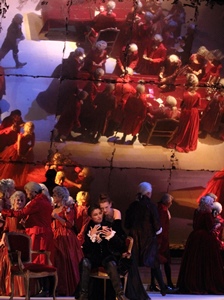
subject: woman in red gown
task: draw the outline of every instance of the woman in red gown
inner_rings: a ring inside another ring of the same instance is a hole
[[[57,267],[58,273],[58,280],[57,291],[58,295],[65,296],[73,296],[78,285],[80,279],[79,272],[79,264],[83,256],[81,246],[73,230],[74,222],[74,209],[66,204],[69,197],[69,193],[66,187],[58,186],[53,189],[53,198],[55,207],[52,213],[53,220],[52,223],[52,227],[54,238],[53,263],[54,266]]]
[[[81,245],[84,243],[86,226],[87,226],[90,220],[90,218],[88,214],[89,201],[90,197],[89,192],[83,191],[79,191],[76,196],[75,213],[74,226],[77,237]]]
[[[211,101],[209,101],[208,105],[207,105],[205,110],[203,113],[200,124],[200,129],[202,130],[201,137],[206,137],[207,133],[212,134],[217,134],[217,135],[221,132],[220,123],[221,123],[223,118],[224,118],[224,78],[222,78],[219,82],[220,89],[214,94]]]
[[[30,168],[30,163],[32,163],[34,158],[33,153],[33,149],[35,142],[34,124],[31,122],[26,122],[24,125],[24,132],[18,134],[17,141],[15,144],[8,147],[1,153],[1,160],[6,163],[0,165],[0,174],[1,178],[11,178],[14,180],[17,187],[22,187],[26,184],[27,180],[27,176]]]
[[[0,264],[0,295],[9,296],[11,293],[11,284],[10,267],[10,263],[8,255],[8,250],[5,244],[5,233],[14,231],[15,232],[25,233],[25,228],[23,225],[22,218],[12,217],[6,217],[2,238],[0,242],[0,255],[1,259]],[[25,206],[26,202],[26,198],[24,193],[20,191],[15,191],[10,198],[12,210],[21,210]],[[14,296],[24,296],[25,294],[24,282],[22,277],[16,276],[14,280]]]
[[[196,91],[198,83],[198,79],[196,75],[192,74],[187,74],[187,81],[186,85],[188,90],[184,92],[183,99],[181,105],[181,112],[178,129],[175,134],[173,138],[167,144],[168,148],[175,148],[179,152],[187,152],[196,150],[197,146],[199,126],[199,117],[198,108],[201,103],[201,98],[200,94]]]
[[[210,180],[209,180],[205,189],[202,193],[197,200],[197,202],[199,202],[201,197],[209,193],[212,193],[216,195],[217,197],[217,201],[220,202],[224,207],[224,169],[221,170],[216,172]],[[224,217],[224,211],[222,211],[222,217]]]
[[[195,210],[193,222],[193,230],[190,234],[187,241],[180,268],[177,284],[180,293],[195,294],[224,294],[224,275],[222,258],[221,256],[219,243],[213,231],[215,223],[215,219],[212,213],[214,199],[208,195],[200,198],[199,207]]]

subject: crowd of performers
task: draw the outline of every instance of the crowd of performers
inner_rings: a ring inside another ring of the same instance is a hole
[[[139,2],[134,6],[121,28],[113,49],[111,53],[106,41],[97,39],[100,30],[105,29],[103,19],[108,18],[113,21],[109,27],[116,27],[116,15],[112,12],[115,5],[114,1],[108,1],[107,9],[102,11],[95,17],[92,30],[95,36],[90,49],[80,44],[61,65],[56,68],[52,75],[61,79],[56,115],[60,117],[54,129],[54,141],[62,142],[72,140],[71,131],[82,133],[79,140],[95,143],[99,142],[101,136],[111,137],[117,132],[122,132],[123,136],[119,143],[125,143],[126,135],[132,135],[131,145],[135,142],[138,135],[144,129],[145,121],[152,126],[156,119],[169,118],[179,119],[178,131],[173,140],[168,142],[167,146],[181,152],[188,152],[196,149],[199,127],[202,132],[201,137],[208,133],[223,140],[223,86],[224,80],[220,78],[221,74],[223,54],[219,49],[209,50],[203,45],[195,53],[191,53],[191,49],[194,35],[196,29],[192,24],[188,25],[186,36],[181,36],[181,27],[184,23],[185,17],[184,9],[179,0],[165,16],[162,7],[162,1],[149,1],[146,6]],[[183,96],[179,104],[174,96],[177,88],[176,80],[182,76]],[[108,56],[116,57],[116,63],[112,74],[107,74],[105,66]],[[160,97],[170,96],[158,105],[154,89],[158,90]],[[207,100],[201,113],[202,98]],[[203,97],[197,87],[203,87]],[[136,74],[141,80],[136,83]],[[150,83],[150,93],[146,87]]]
[[[51,251],[51,259],[58,273],[57,296],[74,296],[80,300],[97,299],[103,299],[103,290],[102,281],[90,277],[92,272],[104,268],[109,275],[112,284],[107,287],[108,292],[107,299],[129,300],[150,300],[139,275],[138,266],[148,267],[151,272],[151,281],[150,290],[160,292],[163,297],[169,293],[202,294],[224,294],[223,252],[224,246],[222,238],[224,220],[221,216],[222,206],[215,194],[207,193],[200,197],[198,207],[195,211],[193,219],[193,229],[187,240],[181,263],[176,288],[172,279],[169,237],[169,225],[171,217],[169,209],[175,199],[169,194],[164,194],[157,203],[151,200],[152,192],[152,185],[147,182],[140,183],[137,189],[136,199],[127,207],[123,223],[121,212],[115,208],[108,194],[104,193],[99,194],[98,199],[91,199],[91,193],[83,190],[77,192],[75,198],[71,197],[68,188],[55,182],[57,172],[51,172],[52,181],[47,180],[43,183],[27,182],[21,190],[16,189],[14,180],[8,178],[0,181],[1,238],[0,243],[1,260],[0,265],[0,295],[9,296],[11,292],[10,273],[10,261],[8,255],[6,239],[7,232],[13,231],[27,234],[31,237],[32,245],[32,250],[46,250]],[[49,278],[34,280],[30,286],[31,295],[47,296],[52,294],[53,283],[51,276]],[[25,291],[23,281],[15,276],[15,295],[24,297]],[[127,252],[125,244],[127,234],[133,237],[134,241],[132,253]],[[128,272],[128,279],[125,294],[120,276]],[[33,262],[42,264],[46,263],[42,255],[33,256]],[[163,278],[161,271],[163,264],[166,278]]]
[[[98,143],[101,136],[112,137],[118,132],[123,133],[122,138],[112,140],[120,143],[133,144],[138,137],[141,143],[148,139],[144,137],[144,130],[147,125],[147,132],[152,128],[156,120],[166,118],[179,120],[179,126],[172,140],[168,140],[167,147],[182,152],[196,151],[199,132],[201,138],[209,134],[219,139],[224,140],[223,116],[224,98],[224,79],[220,77],[224,55],[219,49],[211,50],[202,45],[195,53],[191,52],[194,35],[197,29],[194,24],[185,25],[186,17],[184,7],[180,1],[173,5],[170,11],[164,11],[161,0],[153,0],[145,2],[137,1],[127,15],[125,21],[119,25],[119,33],[112,49],[109,50],[107,41],[98,39],[101,29],[118,27],[115,10],[116,5],[115,1],[109,1],[99,8],[99,13],[94,19],[87,35],[88,39],[91,43],[91,47],[81,43],[60,65],[56,67],[52,75],[57,82],[58,94],[55,89],[53,94],[48,96],[51,102],[52,110],[58,117],[58,122],[54,125],[53,138],[57,143],[75,139],[71,132],[80,133],[78,140],[94,143]],[[1,147],[0,152],[9,146],[9,136],[18,130],[18,126],[9,128],[2,124],[0,133]],[[109,56],[116,57],[116,64],[112,74],[106,74],[106,63]],[[183,94],[180,101],[174,97],[177,86],[177,79],[182,77]],[[5,86],[4,75],[2,72],[0,94],[5,95]],[[186,34],[181,35],[183,24],[187,27]],[[128,135],[133,136],[129,142],[125,141]],[[161,100],[163,97],[163,103],[154,100]],[[33,147],[34,139],[29,146]],[[136,76],[141,80],[136,82]],[[206,100],[202,104],[202,98]],[[159,92],[157,96],[155,90]]]

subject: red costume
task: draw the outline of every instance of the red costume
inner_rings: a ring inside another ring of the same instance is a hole
[[[199,117],[198,108],[201,103],[201,98],[199,93],[195,92],[193,94],[187,91],[185,91],[183,97],[181,108],[181,112],[178,129],[174,136],[167,146],[170,148],[176,148],[177,151],[182,152],[187,152],[196,150],[197,146],[198,135],[199,127]]]
[[[85,233],[86,227],[88,224],[90,220],[90,218],[87,211],[88,209],[88,207],[87,206],[79,205],[75,205],[75,214],[74,223],[75,231],[77,235],[77,237],[81,245],[84,243]]]
[[[98,68],[102,68],[105,72],[105,67],[107,56],[107,51],[106,49],[102,50],[99,50],[96,48],[90,50],[85,59],[84,65],[82,70],[89,72],[90,74],[94,73],[94,71]]]
[[[180,293],[199,294],[224,294],[224,281],[223,264],[220,252],[219,244],[216,237],[212,231],[214,227],[215,220],[211,212],[203,212],[196,210],[194,217],[194,228],[188,238],[181,264],[177,284]]]
[[[136,92],[135,88],[129,83],[130,79],[128,75],[126,75],[126,76],[122,78],[118,78],[117,81],[115,88],[114,94],[116,99],[116,103],[115,108],[116,109],[112,110],[111,116],[109,121],[108,128],[107,136],[113,135],[114,130],[117,130],[122,122],[124,117],[124,107],[126,103],[128,98],[130,95],[134,95]]]
[[[116,108],[115,103],[115,96],[110,92],[104,91],[101,93],[97,94],[97,95],[94,101],[94,104],[96,107],[94,111],[93,118],[93,123],[92,130],[94,133],[98,133],[98,135],[104,135],[105,131],[108,121],[109,116],[111,115],[111,111]]]
[[[137,70],[140,74],[153,75],[158,75],[163,62],[165,61],[167,53],[167,50],[165,46],[161,43],[157,46],[154,45],[153,40],[150,40],[147,44],[143,53],[143,55],[151,59],[151,61],[143,58],[141,61]]]
[[[58,280],[57,291],[59,295],[68,296],[74,295],[75,290],[77,287],[80,279],[79,272],[79,264],[83,256],[80,244],[72,228],[74,223],[74,209],[69,207],[63,207],[63,210],[58,214],[60,218],[66,221],[63,225],[58,219],[54,219],[52,223],[52,227],[54,238],[54,246],[53,257],[54,255],[53,263],[56,268],[57,266],[58,274]]]
[[[202,116],[200,126],[202,130],[208,133],[214,133],[219,131],[219,126],[222,119],[224,115],[224,94],[216,93],[208,104]]]
[[[2,246],[0,249],[0,255],[1,259],[0,264],[0,295],[9,296],[11,293],[11,285],[10,266],[11,264],[9,260],[8,254],[8,250],[6,246]],[[3,232],[17,232],[24,233],[25,229],[20,223],[21,218],[10,217],[6,217],[5,224]],[[14,280],[14,295],[17,296],[24,296],[25,294],[24,281],[22,277],[16,276]]]
[[[93,21],[93,26],[94,30],[98,32],[103,29],[110,28],[115,28],[116,26],[116,14],[112,12],[110,13],[107,12],[109,11],[105,11],[100,13],[96,16],[95,17]]]
[[[94,104],[94,100],[96,96],[101,89],[101,83],[99,82],[94,81],[94,77],[91,77],[90,79],[84,87],[83,90],[87,92],[89,94],[83,103],[83,104],[81,108],[80,120],[81,126],[84,132],[85,129],[90,130],[91,130],[92,126],[92,122],[94,110],[95,108]]]
[[[202,79],[205,73],[205,71],[206,59],[203,57],[195,53],[190,56],[187,68],[187,73],[191,73],[195,74],[198,78],[200,80]]]
[[[51,214],[53,209],[49,200],[45,195],[41,193],[36,195],[33,199],[29,201],[23,209],[19,211],[7,210],[2,210],[2,214],[10,217],[25,218],[25,233],[31,237],[32,245],[31,244],[32,250],[42,250],[51,251],[52,247],[53,237],[51,227]],[[37,255],[33,256],[33,262],[43,264],[47,264],[46,256],[41,254],[42,255]]]
[[[160,202],[158,204],[158,211],[159,213],[162,230],[162,233],[158,235],[157,240],[158,238],[159,248],[159,259],[161,264],[163,264],[167,262],[170,263],[171,257],[170,257],[169,238],[169,230],[170,214],[167,206]]]
[[[126,49],[126,47],[124,47],[122,48],[122,52],[119,59],[118,57],[117,60],[115,68],[113,72],[113,74],[114,74],[118,76],[122,75],[124,73],[126,68],[130,68],[133,70],[135,69],[138,63],[139,59],[138,51],[131,52],[130,50]]]
[[[30,167],[29,163],[33,163],[33,151],[32,149],[34,145],[35,141],[35,134],[29,135],[25,135],[21,132],[18,136],[17,142],[15,144],[5,148],[1,154],[1,159],[9,163],[0,164],[0,178],[12,178],[15,182],[17,186],[23,186],[27,181],[27,176]],[[15,163],[19,161],[21,163]]]
[[[124,133],[125,134],[131,134],[134,136],[138,133],[139,133],[141,126],[146,116],[146,109],[147,105],[146,98],[144,94],[140,95],[136,94],[129,97],[126,104],[124,108],[124,118],[122,126],[120,131]]]
[[[198,203],[201,198],[201,197],[209,193],[212,193],[216,195],[217,196],[217,200],[224,206],[224,169],[222,169],[214,174],[214,176],[209,180],[205,189],[199,197],[198,197],[197,201]],[[223,218],[224,216],[224,212],[223,210],[221,214]]]

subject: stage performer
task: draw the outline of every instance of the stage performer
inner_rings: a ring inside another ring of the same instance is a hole
[[[160,72],[159,73],[159,87],[162,93],[163,92],[173,91],[176,89],[175,82],[177,76],[181,66],[181,61],[178,57],[178,56],[173,54],[169,56],[168,56],[164,63],[164,64],[161,68]]]
[[[139,64],[136,69],[136,72],[147,75],[156,75],[158,76],[162,65],[164,62],[166,58],[167,52],[167,50],[163,43],[162,44],[163,39],[161,35],[159,34],[155,34],[152,39],[151,37],[145,45],[145,48],[143,52],[143,55],[139,62]]]
[[[132,145],[134,143],[140,130],[142,124],[146,116],[147,108],[147,104],[145,90],[145,86],[142,84],[138,84],[136,88],[136,94],[128,98],[126,103],[124,107],[124,118],[120,131],[123,132],[123,136],[121,140],[122,143],[125,143],[126,135],[131,134],[132,134],[133,137],[131,141]]]
[[[115,68],[113,72],[113,74],[118,75],[116,76],[121,76],[121,75],[126,73],[126,69],[128,68],[134,70],[136,67],[138,63],[139,59],[138,50],[138,46],[134,43],[132,43],[122,48],[122,53],[121,51],[120,57],[117,58]]]
[[[108,274],[110,278],[117,300],[125,300],[127,299],[124,294],[122,285],[118,271],[117,265],[120,258],[123,252],[125,252],[125,234],[121,227],[116,226],[116,230],[110,223],[103,220],[103,213],[99,205],[96,204],[89,207],[88,213],[91,218],[86,230],[85,241],[83,245],[84,258],[82,262],[81,278],[81,282],[80,286],[81,288],[79,300],[85,300],[92,299],[91,291],[89,288],[90,277],[90,273],[91,269],[95,269],[100,267],[104,267]],[[99,292],[101,291],[99,288]]]
[[[195,90],[197,90],[198,80],[197,76],[193,74],[188,74],[187,77],[186,86],[187,90],[184,92],[183,99],[181,103],[181,112],[178,129],[175,133],[174,137],[168,142],[167,147],[170,148],[175,148],[179,152],[184,152],[188,153],[189,151],[193,151],[197,148],[199,125],[199,117],[198,108],[201,103],[201,98],[200,94]]]
[[[154,124],[156,120],[161,119],[168,119],[166,118],[173,119],[179,119],[180,115],[180,111],[177,107],[177,100],[172,96],[167,96],[164,105],[157,107],[152,106],[148,106],[147,111],[148,109],[147,117],[147,121],[152,125]]]
[[[79,122],[79,118],[81,111],[81,107],[86,98],[87,98],[88,94],[86,91],[82,91],[78,90],[77,93],[74,93],[70,95],[67,101],[66,105],[62,111],[60,117],[58,121],[55,125],[54,130],[55,141],[64,142],[67,140],[71,140],[72,138],[71,133],[72,129],[74,131],[81,127],[80,120]]]
[[[11,294],[10,266],[11,264],[9,260],[8,251],[5,241],[5,234],[8,232],[16,232],[25,233],[25,228],[23,224],[26,221],[19,217],[6,217],[2,238],[0,242],[0,255],[1,259],[0,264],[0,295],[5,296],[10,296]],[[25,194],[21,191],[17,191],[12,194],[10,198],[11,206],[12,210],[19,211],[25,206],[26,202],[26,198]],[[16,276],[14,280],[14,295],[20,297],[25,295],[24,281],[22,277]]]
[[[128,298],[130,300],[149,300],[151,299],[148,295],[142,283],[142,281],[139,272],[136,260],[133,254],[132,253],[131,258],[125,260],[126,262],[124,266],[122,266],[122,259],[121,261],[120,268],[125,271],[129,270],[128,271],[128,275],[127,286],[125,294]],[[111,223],[114,228],[116,228],[116,226],[122,226],[121,217],[121,213],[119,209],[114,208],[113,203],[108,194],[104,193],[101,193],[98,201],[104,215],[104,220]]]
[[[214,198],[208,195],[204,195],[200,200],[198,208],[195,211],[193,219],[193,230],[188,237],[181,263],[177,284],[180,293],[189,294],[200,294],[204,295],[209,294],[224,294],[224,280],[223,263],[220,250],[220,246],[214,233],[215,218],[212,214]]]
[[[134,239],[133,253],[138,262],[138,266],[143,266],[150,267],[153,271],[155,277],[159,285],[161,295],[164,296],[166,295],[167,291],[162,275],[160,268],[160,265],[158,257],[159,250],[157,242],[157,237],[162,231],[160,220],[157,207],[151,200],[152,191],[152,187],[150,183],[146,182],[141,182],[138,187],[138,193],[135,201],[131,203],[126,212],[125,222],[125,226],[129,231],[129,235],[131,235]]]
[[[87,55],[85,59],[84,65],[82,69],[81,70],[89,72],[91,75],[97,70],[95,69],[101,68],[105,71],[105,66],[107,58],[107,42],[103,40],[101,40],[96,42],[90,51]]]
[[[20,41],[24,40],[25,38],[21,30],[23,21],[23,16],[20,14],[16,14],[13,18],[11,23],[7,30],[7,34],[4,40],[0,50],[0,61],[4,58],[9,51],[12,50],[13,56],[13,58],[16,64],[16,68],[21,68],[27,64],[26,62],[22,63],[19,60],[18,56],[19,50],[18,46]]]
[[[104,91],[100,93],[97,94],[95,99],[94,100],[95,109],[93,115],[93,124],[91,130],[92,142],[94,143],[98,143],[101,136],[105,134],[105,132],[111,113],[116,107],[116,99],[114,95],[114,93],[115,85],[111,83],[106,85]]]
[[[90,220],[90,218],[88,214],[88,209],[90,201],[90,196],[89,192],[83,191],[79,191],[76,196],[76,202],[74,206],[75,213],[74,224],[74,229],[78,239],[81,245],[83,244],[85,237],[85,233],[86,227]]]
[[[24,132],[18,134],[17,141],[15,144],[5,148],[1,154],[1,158],[5,163],[0,165],[0,174],[1,178],[11,178],[14,180],[17,187],[22,187],[27,181],[27,175],[30,169],[30,165],[34,159],[33,148],[35,144],[35,140],[34,125],[32,122],[25,122],[23,129]]]
[[[52,214],[53,221],[52,222],[52,228],[54,237],[53,240],[54,249],[53,250],[53,265],[57,268],[58,274],[58,280],[57,291],[58,295],[63,296],[73,296],[78,285],[80,277],[79,276],[79,264],[83,256],[81,245],[78,240],[75,233],[72,229],[74,225],[74,208],[66,204],[69,198],[69,192],[66,187],[58,186],[53,189],[53,194],[54,208]]]
[[[203,113],[200,124],[200,128],[201,132],[199,136],[201,138],[205,138],[207,135],[207,133],[216,135],[218,137],[219,133],[221,130],[220,125],[224,118],[224,78],[222,78],[219,82],[218,86],[217,84],[218,89],[212,97],[211,101],[209,101],[209,102]]]
[[[93,22],[93,27],[96,32],[98,32],[101,30],[109,28],[113,28],[117,27],[116,24],[116,14],[112,11],[115,9],[116,5],[115,1],[110,0],[107,2],[106,9],[102,9],[102,6],[100,13],[94,17]]]
[[[171,272],[171,265],[170,267],[171,261],[170,249],[169,240],[169,231],[171,215],[169,209],[171,207],[173,200],[173,196],[169,194],[164,194],[158,203],[158,210],[160,218],[161,224],[163,230],[162,231],[157,237],[159,248],[159,258],[160,264],[164,266],[164,270],[166,277],[167,283],[167,287],[170,291],[174,290],[174,286],[172,281]],[[151,281],[150,290],[153,291],[158,291],[156,286],[154,274],[152,269],[151,276]]]
[[[113,136],[114,132],[115,131],[119,131],[124,117],[124,107],[126,103],[129,96],[135,94],[136,90],[131,83],[131,75],[133,75],[133,71],[134,70],[127,68],[125,74],[118,78],[115,85],[115,89],[114,93],[116,101],[115,105],[115,109],[112,110],[111,115],[108,121],[108,124],[105,133],[106,137]]]
[[[219,201],[222,205],[223,207],[224,203],[224,169],[221,170],[216,172],[215,173],[212,177],[207,183],[206,187],[197,200],[198,203],[200,199],[200,198],[205,195],[209,193],[212,193],[216,195],[217,197],[217,201]],[[221,216],[224,218],[224,213],[222,210]]]
[[[86,84],[83,88],[83,90],[89,94],[83,103],[81,109],[80,118],[79,118],[81,125],[81,131],[83,139],[88,141],[89,135],[89,131],[90,133],[92,128],[93,122],[93,114],[95,109],[94,100],[97,95],[103,88],[102,79],[105,72],[102,68],[97,68],[89,78],[88,82]]]
[[[201,46],[196,53],[193,53],[190,57],[187,65],[186,66],[186,72],[192,74],[192,73],[197,76],[199,81],[202,79],[205,74],[205,69],[207,61],[206,56],[207,56],[209,51],[208,50],[205,46]]]
[[[53,236],[51,228],[51,214],[53,209],[51,203],[46,195],[42,194],[42,187],[38,183],[34,182],[27,182],[24,187],[28,201],[29,201],[24,208],[18,211],[8,210],[2,210],[2,215],[4,216],[22,218],[26,221],[24,223],[25,229],[25,233],[31,237],[31,249],[35,251],[44,250],[52,252]],[[47,295],[52,287],[49,279],[43,280],[39,279],[40,287],[39,295]],[[46,255],[42,254],[32,254],[32,260],[34,263],[47,264],[47,260]]]
[[[16,191],[15,187],[15,183],[13,179],[9,178],[5,179],[0,180],[0,210],[4,208],[7,209],[11,208],[11,203],[10,198],[12,194]]]

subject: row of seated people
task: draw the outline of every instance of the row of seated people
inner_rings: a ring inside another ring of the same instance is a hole
[[[92,27],[88,33],[88,38],[92,45],[99,38],[101,31],[110,28],[119,28],[119,34],[117,39],[115,42],[115,48],[121,48],[128,43],[133,42],[137,44],[140,50],[147,40],[155,34],[159,34],[163,37],[165,46],[169,49],[177,48],[177,44],[179,45],[181,39],[183,45],[183,40],[181,36],[181,26],[185,23],[186,15],[184,8],[181,1],[173,5],[169,12],[162,8],[162,1],[156,1],[154,0],[143,3],[140,1],[136,1],[133,5],[130,12],[125,17],[123,22],[117,21],[117,15],[115,11],[116,5],[115,1],[108,1],[105,8],[102,4],[99,8],[99,13],[94,18],[92,22]],[[117,49],[115,49],[115,53],[117,53]]]
[[[163,118],[180,118],[180,123],[179,128],[183,127],[187,127],[189,121],[195,129],[190,133],[194,135],[194,146],[186,145],[186,152],[196,149],[200,118],[198,110],[201,108],[201,95],[197,90],[199,83],[198,77],[193,73],[187,73],[185,84],[186,90],[183,94],[182,99],[178,105],[176,99],[170,95],[164,106],[158,108],[158,103],[150,98],[152,96],[146,93],[144,82],[137,83],[136,89],[131,81],[131,76],[127,74],[121,77],[117,77],[115,84],[111,83],[106,85],[102,92],[102,86],[105,83],[101,81],[105,72],[101,69],[96,69],[92,78],[83,88],[83,90],[75,92],[68,100],[64,107],[61,107],[61,111],[59,120],[55,126],[55,134],[56,140],[61,141],[71,138],[70,133],[73,129],[76,132],[81,131],[83,138],[93,142],[98,142],[101,135],[111,136],[118,131],[124,134],[121,142],[125,142],[126,135],[132,134],[133,138],[132,143],[136,140],[136,136],[140,131],[146,116],[154,115],[154,119]],[[207,130],[208,133],[217,133],[221,138],[223,129],[218,127],[223,117],[223,80],[221,79],[219,84],[216,85],[217,89],[213,96],[213,100],[209,102],[201,121],[203,127],[202,130]],[[210,116],[211,111],[211,107],[216,107],[211,115],[217,116],[216,120]],[[174,87],[171,83],[162,83],[162,88],[164,85]],[[205,129],[205,124],[210,124],[210,129]],[[183,133],[185,128],[182,128],[182,132],[179,132],[179,138]],[[176,142],[171,145],[174,149],[178,143]],[[188,116],[185,120],[184,116],[185,111]],[[197,123],[193,126],[193,120]],[[176,107],[178,106],[180,112]],[[177,148],[181,151],[181,148]]]

